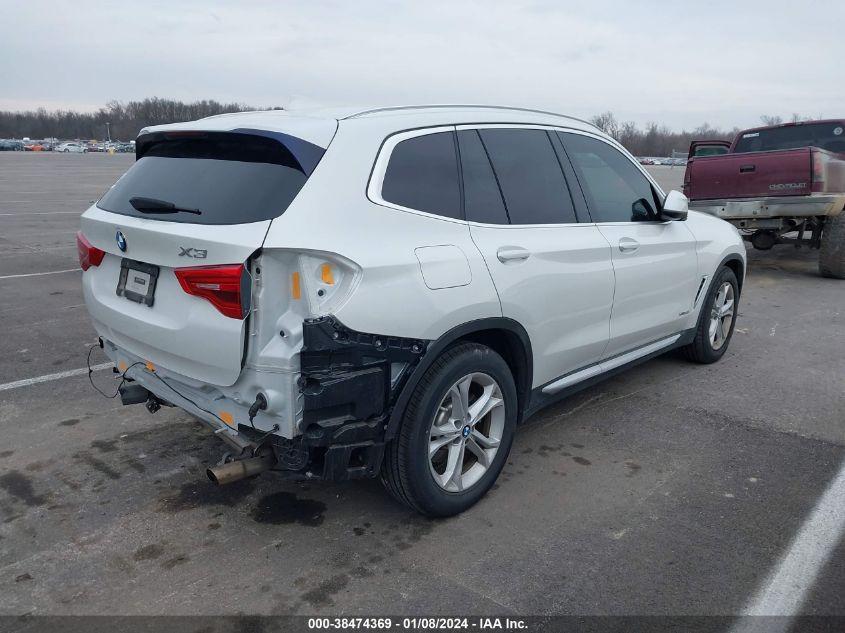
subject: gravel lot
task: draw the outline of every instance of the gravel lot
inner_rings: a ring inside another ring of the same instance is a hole
[[[519,432],[507,467],[494,491],[471,511],[450,520],[424,520],[393,502],[375,481],[298,485],[267,476],[218,489],[206,481],[203,469],[222,455],[223,445],[184,413],[164,409],[152,417],[140,406],[124,407],[93,392],[84,373],[24,386],[9,383],[85,367],[85,353],[96,337],[84,309],[74,239],[81,212],[132,163],[132,156],[0,153],[0,429],[0,614],[456,614],[737,614],[771,574],[845,459],[845,282],[817,277],[815,254],[781,246],[767,253],[752,252],[734,343],[720,364],[696,367],[671,354],[646,363],[536,415]],[[801,613],[845,615],[845,542],[837,531],[832,555],[807,584]],[[653,168],[666,188],[680,186],[682,168]],[[110,372],[93,374],[100,386],[114,388]]]

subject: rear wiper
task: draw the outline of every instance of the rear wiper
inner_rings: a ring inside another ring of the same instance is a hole
[[[142,213],[189,213],[201,216],[202,212],[198,209],[194,209],[177,207],[174,203],[167,201],[153,198],[139,197],[132,197],[129,201],[133,208]]]

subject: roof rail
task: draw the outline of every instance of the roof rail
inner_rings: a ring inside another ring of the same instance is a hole
[[[369,114],[383,112],[419,109],[446,109],[457,108],[490,109],[507,110],[550,115],[580,122],[595,127],[593,123],[579,118],[550,111],[541,110],[521,107],[493,105],[469,104],[423,104],[419,105],[413,105],[381,107],[364,110],[342,117],[345,119],[355,118]]]

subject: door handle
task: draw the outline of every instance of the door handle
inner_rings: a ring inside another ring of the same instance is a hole
[[[619,240],[618,247],[621,253],[632,253],[638,250],[640,246],[639,242],[631,238],[624,237]]]
[[[497,250],[496,255],[500,262],[505,263],[513,261],[523,261],[529,258],[531,254],[530,251],[520,247],[502,247]]]
[[[741,173],[751,173],[756,171],[756,165],[752,164],[750,165],[741,165],[739,169],[740,174]]]

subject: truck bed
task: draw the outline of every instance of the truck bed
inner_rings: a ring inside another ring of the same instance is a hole
[[[794,149],[690,158],[684,182],[688,187],[688,197],[693,200],[731,199],[778,196],[795,196],[808,195],[811,191],[813,176],[812,153],[811,148]]]
[[[712,156],[691,158],[687,166],[684,183],[685,194],[693,201],[715,201],[722,207],[726,201],[756,200],[765,206],[781,198],[826,197],[845,192],[845,161],[841,155],[812,147],[757,152],[734,153]],[[793,202],[784,200],[783,207],[794,209]]]

